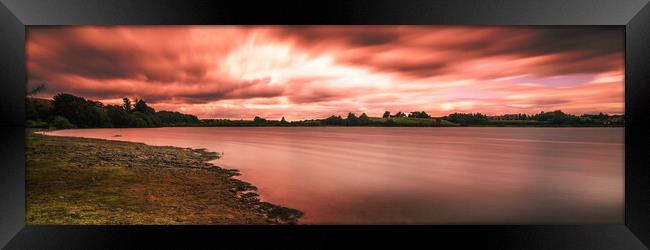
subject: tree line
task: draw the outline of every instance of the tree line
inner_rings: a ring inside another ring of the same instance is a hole
[[[367,125],[371,123],[370,118],[364,113],[362,113],[358,118],[355,114],[350,112],[345,119],[340,116],[341,115],[337,116],[333,115],[325,119],[323,119],[321,123],[325,125],[330,125],[351,126],[356,126]]]
[[[584,114],[579,116],[565,113],[560,110],[556,110],[552,112],[547,112],[541,111],[540,113],[531,115],[523,114],[519,114],[507,115],[512,117],[517,121],[531,121],[549,125],[560,126],[609,126],[624,125],[624,115],[609,115],[601,113],[595,115],[591,114]],[[489,121],[489,116],[479,113],[454,113],[442,118],[449,121],[463,125],[487,125],[500,122],[501,121]]]
[[[198,124],[200,121],[196,116],[168,111],[158,111],[148,106],[145,100],[136,98],[132,101],[128,98],[123,98],[123,105],[105,105],[100,102],[91,100],[65,93],[61,93],[54,96],[52,100],[48,100],[26,97],[26,119],[28,127],[41,127],[39,128],[51,127],[60,129],[69,128],[108,128],[145,127],[178,126],[193,124]]]
[[[417,118],[423,118],[427,119],[432,117],[429,115],[424,111],[418,111],[410,112],[410,114],[406,115],[406,114],[400,111],[395,114],[396,115],[391,115],[390,111],[385,111],[383,115],[381,116],[384,118],[398,118],[402,117]]]
[[[424,111],[415,111],[407,114],[400,111],[393,115],[389,111],[385,111],[381,118],[370,118],[365,112],[358,116],[350,111],[345,118],[339,115],[333,115],[324,119],[305,120],[287,122],[283,116],[281,120],[271,120],[256,116],[252,120],[206,119],[200,120],[196,116],[172,111],[158,111],[148,106],[145,100],[124,98],[121,105],[105,105],[100,102],[91,100],[65,93],[56,94],[51,100],[26,97],[26,121],[28,127],[65,129],[66,128],[112,128],[178,126],[449,126],[440,121],[445,120],[463,126],[624,126],[624,115],[586,114],[579,116],[565,113],[560,110],[529,115],[525,114],[517,114],[503,115],[510,121],[491,120],[489,116],[481,113],[454,113],[440,118],[434,119]]]

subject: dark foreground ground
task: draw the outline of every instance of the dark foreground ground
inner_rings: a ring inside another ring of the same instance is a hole
[[[248,183],[232,178],[239,172],[218,167],[207,162],[219,158],[218,154],[200,149],[152,146],[138,143],[79,138],[45,136],[27,131],[26,136],[26,217],[27,224],[277,224],[296,223],[303,212],[259,201],[255,192],[256,188]]]

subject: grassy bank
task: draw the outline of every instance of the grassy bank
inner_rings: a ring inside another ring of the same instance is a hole
[[[28,224],[275,224],[296,223],[302,212],[297,210],[259,201],[255,192],[256,188],[248,183],[232,178],[238,171],[220,168],[208,162],[218,158],[218,154],[200,149],[152,146],[138,143],[79,138],[45,136],[26,131],[26,220]]]

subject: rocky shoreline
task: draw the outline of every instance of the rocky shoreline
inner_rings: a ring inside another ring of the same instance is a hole
[[[26,131],[27,205],[27,224],[296,224],[303,213],[298,210],[260,201],[254,185],[232,177],[240,175],[238,170],[221,168],[209,162],[220,157],[217,153],[199,149],[147,145],[140,143],[70,137],[49,136]]]

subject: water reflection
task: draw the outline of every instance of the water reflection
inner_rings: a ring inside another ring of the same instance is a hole
[[[184,147],[205,148],[225,155],[214,163],[227,168],[236,168],[242,171],[240,178],[257,185],[262,199],[305,211],[302,223],[349,224],[546,224],[623,223],[624,128],[393,128],[343,127],[272,127],[230,128],[213,128],[84,129],[56,131],[49,134],[141,142],[153,145],[168,145]]]

